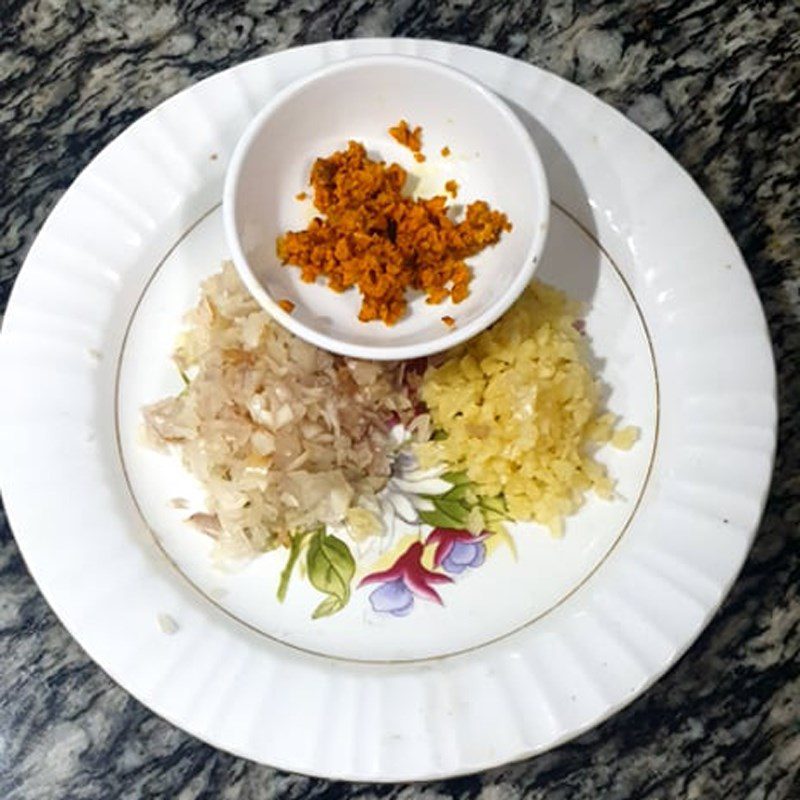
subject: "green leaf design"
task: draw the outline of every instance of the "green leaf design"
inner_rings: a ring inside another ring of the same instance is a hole
[[[341,610],[344,606],[346,601],[343,602],[339,597],[329,596],[319,604],[312,615],[312,619],[317,619],[334,614]]]
[[[421,510],[417,513],[421,521],[430,526],[436,528],[442,528],[459,529],[459,522],[455,519],[450,517],[435,509],[431,511]]]
[[[446,496],[426,496],[434,505],[433,510],[419,510],[419,516],[421,520],[432,527],[440,527],[456,529],[462,529],[466,524],[470,509],[465,503],[458,499],[450,499]]]
[[[320,527],[294,534],[291,538],[291,542],[289,556],[286,564],[280,575],[280,580],[277,592],[277,599],[282,603],[285,599],[293,569],[300,555],[305,540],[307,536],[313,533],[324,533],[324,527]]]
[[[471,484],[466,471],[450,471],[442,474],[441,478],[455,486]]]
[[[450,517],[456,520],[461,524],[465,524],[469,514],[469,508],[463,503],[458,500],[453,500],[442,497],[436,497],[433,501],[437,510]]]
[[[424,496],[435,506],[432,510],[419,510],[419,517],[421,521],[433,527],[465,529],[470,511],[477,506],[480,510],[486,526],[491,529],[493,525],[510,520],[506,503],[502,494],[495,497],[478,496],[466,470],[452,470],[441,474],[441,478],[451,484],[452,488],[443,494],[435,496],[428,495]]]
[[[491,524],[495,522],[510,521],[511,517],[509,515],[507,505],[503,496],[500,495],[496,497],[481,497],[479,500],[479,505],[482,511],[487,524]]]
[[[450,490],[440,496],[447,500],[463,500],[471,490],[471,487],[469,483],[463,483],[465,484],[456,485]]]
[[[424,497],[433,504],[434,508],[430,510],[419,510],[419,517],[423,522],[433,527],[438,527],[454,529],[461,529],[465,528],[472,505],[467,498],[469,494],[473,493],[472,485],[465,471],[451,471],[443,473],[440,477],[452,485],[452,488],[442,495],[428,495]]]
[[[315,619],[338,612],[348,603],[350,595],[350,585],[355,573],[355,562],[346,544],[335,536],[326,534],[325,530],[321,529],[313,535],[309,543],[307,554],[307,571],[309,580],[314,587],[329,596],[318,606],[313,615]]]

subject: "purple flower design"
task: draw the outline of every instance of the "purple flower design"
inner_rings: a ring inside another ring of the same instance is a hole
[[[448,572],[452,574],[459,574],[464,571],[467,567],[477,568],[484,562],[486,553],[485,545],[481,542],[455,542],[450,552],[442,561],[441,566]]]
[[[467,531],[441,528],[435,528],[427,538],[426,545],[436,543],[436,550],[434,556],[434,563],[437,567],[441,566],[445,571],[451,574],[460,574],[469,567],[476,568],[483,564],[486,556],[486,548],[484,541],[492,534],[488,531],[475,536]]]
[[[374,611],[384,613],[389,613],[396,617],[405,616],[410,613],[414,605],[414,596],[401,578],[384,583],[370,594],[369,599]]]

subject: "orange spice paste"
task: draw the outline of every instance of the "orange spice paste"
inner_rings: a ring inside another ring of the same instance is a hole
[[[412,151],[414,159],[419,163],[423,163],[426,159],[425,155],[421,152],[422,144],[422,130],[421,126],[417,126],[412,129],[405,119],[401,119],[398,124],[388,129],[389,134],[400,144],[406,147]]]
[[[313,203],[322,216],[315,217],[305,230],[288,232],[278,238],[276,249],[281,262],[301,268],[301,280],[311,283],[321,276],[333,291],[341,292],[356,285],[363,297],[358,319],[364,322],[379,320],[391,326],[406,312],[408,290],[425,292],[428,303],[437,304],[449,298],[456,304],[468,297],[471,272],[465,260],[498,241],[503,231],[511,231],[511,225],[505,214],[490,208],[484,200],[475,201],[467,207],[462,221],[456,223],[448,217],[445,196],[414,200],[403,193],[408,173],[397,164],[388,165],[369,159],[362,144],[351,141],[347,149],[316,160],[312,168],[310,182],[313,189]]]
[[[422,146],[422,129],[419,125],[412,129],[404,118],[398,124],[387,129],[391,136],[400,144],[406,147],[415,153],[420,153]]]

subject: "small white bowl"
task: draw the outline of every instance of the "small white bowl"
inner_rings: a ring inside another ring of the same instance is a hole
[[[281,91],[253,120],[237,144],[225,179],[223,212],[226,236],[238,274],[260,304],[285,327],[303,339],[330,351],[360,358],[386,360],[417,358],[450,348],[488,327],[513,303],[531,279],[544,246],[549,216],[549,194],[542,162],[526,129],[504,102],[477,82],[456,70],[417,57],[373,56],[351,59],[327,67]],[[410,296],[407,314],[393,326],[357,320],[362,297],[356,288],[337,295],[319,280],[314,285],[301,282],[299,268],[280,264],[275,248],[277,237],[288,230],[304,229],[316,213],[310,199],[309,173],[315,159],[346,147],[350,138],[363,143],[371,156],[400,164],[418,179],[414,194],[425,197],[444,193],[444,182],[454,178],[460,186],[455,204],[462,207],[479,198],[507,214],[514,228],[496,244],[467,261],[474,270],[468,298],[460,303],[427,304],[423,295]],[[401,119],[422,127],[425,163],[416,163],[411,152],[393,140],[387,130]],[[292,314],[286,314],[277,303],[284,298],[296,304]],[[443,315],[456,319],[452,329],[442,322]],[[297,194],[308,190],[309,200],[297,201]],[[445,145],[451,150],[448,158],[440,154]]]

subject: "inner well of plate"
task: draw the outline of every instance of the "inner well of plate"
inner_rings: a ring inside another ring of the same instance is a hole
[[[148,449],[141,440],[141,406],[181,390],[180,379],[169,357],[185,311],[196,303],[200,280],[219,269],[227,254],[218,207],[191,226],[155,272],[132,316],[119,368],[116,415],[121,458],[132,495],[146,523],[169,561],[196,589],[238,621],[276,640],[328,656],[371,661],[428,659],[480,647],[542,617],[578,588],[598,567],[631,525],[649,473],[656,441],[658,406],[656,370],[644,321],[628,286],[593,238],[567,214],[554,205],[548,243],[537,277],[559,287],[587,305],[586,325],[596,368],[608,388],[608,407],[641,429],[641,439],[629,453],[604,448],[599,455],[617,481],[617,499],[608,503],[590,495],[581,511],[567,521],[564,538],[555,539],[540,526],[520,525],[512,529],[515,548],[497,547],[480,570],[470,570],[442,591],[444,606],[419,602],[410,616],[399,618],[374,613],[368,601],[369,588],[356,590],[350,604],[337,615],[316,621],[310,617],[319,597],[304,581],[294,581],[284,603],[277,602],[276,589],[285,558],[284,552],[271,552],[236,570],[221,570],[211,562],[212,542],[184,522],[190,511],[173,508],[172,498],[187,498],[193,511],[202,509],[202,492],[175,458]]]

